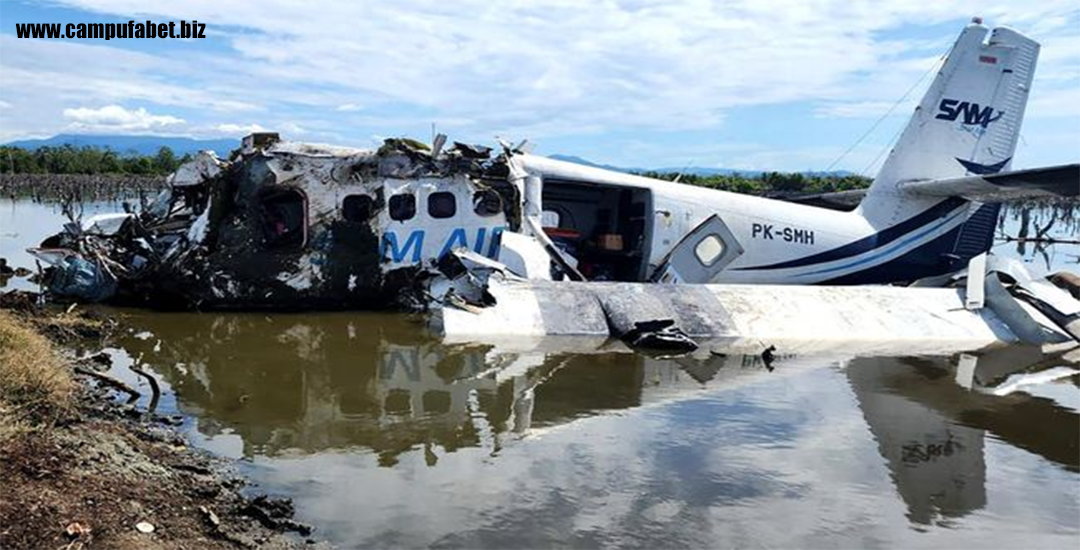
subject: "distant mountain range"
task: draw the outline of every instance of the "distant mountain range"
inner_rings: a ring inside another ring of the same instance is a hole
[[[227,157],[232,150],[239,147],[241,141],[235,138],[202,140],[185,137],[176,137],[145,135],[93,135],[60,134],[44,139],[31,139],[14,141],[4,144],[31,150],[46,146],[56,147],[68,144],[80,147],[85,146],[112,150],[122,154],[154,155],[163,146],[170,147],[178,156],[203,150],[213,150],[219,157]]]
[[[231,151],[239,147],[239,139],[232,138],[203,140],[185,137],[176,137],[145,135],[93,135],[59,134],[50,138],[13,141],[5,144],[31,150],[46,146],[54,147],[69,144],[80,147],[87,146],[112,150],[122,154],[154,155],[163,146],[170,147],[178,156],[203,150],[212,150],[220,157],[227,157]],[[624,167],[595,163],[577,156],[558,154],[552,154],[548,158],[604,169],[628,173],[639,173],[651,171],[662,173],[684,173],[688,175],[705,176],[738,174],[750,177],[761,175],[764,171],[730,169],[726,168],[680,167],[645,168]],[[808,175],[826,175],[845,176],[853,173],[845,171],[833,171],[831,172],[802,172]]]

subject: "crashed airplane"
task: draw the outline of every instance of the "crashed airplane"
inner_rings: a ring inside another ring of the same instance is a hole
[[[71,223],[31,252],[52,266],[46,284],[53,296],[87,301],[202,309],[331,309],[399,306],[453,308],[485,321],[465,321],[455,313],[439,321],[445,333],[499,332],[589,334],[609,333],[646,345],[684,347],[690,325],[694,336],[719,336],[739,321],[730,303],[760,294],[760,302],[740,306],[758,311],[776,306],[777,290],[758,285],[833,285],[811,293],[804,306],[845,307],[823,293],[837,285],[910,283],[985,265],[1001,201],[1038,196],[1077,196],[1080,191],[1080,164],[1009,172],[1040,46],[1014,30],[967,25],[857,210],[848,212],[702,188],[562,162],[529,154],[523,146],[494,149],[436,139],[432,146],[406,139],[389,139],[376,151],[286,142],[269,133],[249,135],[227,161],[205,151],[170,176],[170,188],[138,213],[114,214]],[[972,274],[958,298],[920,297],[874,287],[840,294],[851,308],[888,311],[892,304],[917,304],[903,324],[954,306],[1001,299],[993,290],[971,289],[992,278],[1040,295],[1040,304],[1055,303],[1050,333],[1078,318],[1080,304],[1054,287],[1027,280],[1014,266],[990,266],[1005,277]],[[1009,339],[984,315],[976,315],[967,334],[989,341]],[[511,329],[511,312],[538,302],[529,325]],[[497,300],[499,284],[514,301]]]
[[[164,307],[215,309],[327,309],[383,307],[394,304],[396,290],[412,283],[426,261],[463,244],[496,255],[502,231],[517,229],[520,222],[519,194],[506,179],[494,176],[500,168],[488,149],[458,144],[445,151],[434,152],[418,142],[395,138],[376,151],[280,142],[274,134],[250,135],[229,161],[218,160],[212,152],[203,152],[168,178],[170,187],[140,212],[103,215],[69,226],[31,252],[57,267],[47,283],[51,293],[84,300]]]

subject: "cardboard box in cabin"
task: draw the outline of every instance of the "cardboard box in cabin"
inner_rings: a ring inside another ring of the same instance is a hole
[[[623,251],[623,236],[619,234],[600,234],[597,240],[598,246],[601,249],[611,251]]]

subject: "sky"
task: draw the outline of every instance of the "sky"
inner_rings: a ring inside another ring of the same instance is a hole
[[[529,139],[541,154],[561,153],[625,167],[684,167],[790,171],[840,169],[873,175],[928,84],[939,60],[972,16],[981,16],[989,26],[1012,26],[1043,44],[1014,169],[1080,160],[1080,6],[1073,0],[882,2],[848,0],[618,1],[533,0],[526,2],[397,0],[393,2],[333,2],[158,0],[0,0],[0,142],[65,133],[182,135],[200,138],[240,137],[254,130],[277,131],[290,140],[372,147],[391,135],[430,140],[433,127],[453,140],[489,144]],[[207,25],[205,39],[18,39],[16,22],[125,22],[196,20]]]

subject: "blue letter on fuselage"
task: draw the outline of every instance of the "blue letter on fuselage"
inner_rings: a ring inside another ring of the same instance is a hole
[[[411,233],[407,239],[403,247],[399,249],[396,234],[389,231],[383,234],[383,238],[381,242],[380,258],[384,261],[389,260],[395,263],[403,262],[412,248],[412,262],[420,262],[423,245],[424,235],[424,230],[416,230]],[[387,257],[387,252],[390,252],[390,258]]]
[[[466,233],[464,228],[454,228],[451,233],[439,254],[439,258],[447,254],[455,248],[460,247],[468,248]]]

